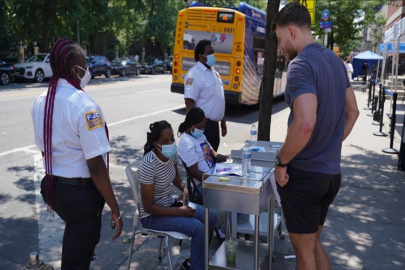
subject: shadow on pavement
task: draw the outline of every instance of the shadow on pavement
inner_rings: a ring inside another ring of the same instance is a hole
[[[250,124],[254,123],[258,121],[259,113],[259,109],[255,106],[248,106],[244,105],[227,103],[226,108],[225,114],[227,122],[230,122],[246,124]],[[273,102],[272,113],[273,115],[283,110],[288,107],[287,103],[285,102],[284,97],[276,97]],[[181,115],[186,116],[186,108],[181,109],[173,110],[174,113]]]
[[[339,192],[329,212],[326,224],[327,228],[322,235],[322,242],[333,264],[349,266],[358,269],[403,269],[405,258],[405,247],[401,244],[405,242],[405,236],[402,232],[405,225],[405,209],[399,205],[405,205],[405,173],[396,169],[397,157],[382,154],[355,145],[349,145],[355,153],[342,157],[342,184]],[[376,266],[372,258],[381,258]],[[403,259],[398,261],[392,258]]]

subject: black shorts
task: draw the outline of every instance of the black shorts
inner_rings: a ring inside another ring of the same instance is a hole
[[[289,181],[283,188],[277,184],[277,189],[280,196],[287,229],[291,233],[306,234],[317,233],[319,225],[323,227],[329,207],[338,193],[341,183],[341,174],[333,175],[311,172],[296,169],[289,166],[287,173],[289,176]]]

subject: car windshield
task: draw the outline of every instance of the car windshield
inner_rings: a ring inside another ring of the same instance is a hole
[[[35,55],[33,56],[26,61],[28,62],[43,62],[46,57],[46,55]]]
[[[122,65],[126,64],[127,61],[123,59],[116,59],[112,61],[112,64],[118,65],[122,64]]]
[[[91,62],[94,58],[94,56],[86,56],[86,61],[87,63]]]

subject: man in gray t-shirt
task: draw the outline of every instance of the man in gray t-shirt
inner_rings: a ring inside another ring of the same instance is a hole
[[[297,269],[331,269],[329,259],[320,242],[320,236],[329,206],[339,191],[341,181],[340,168],[342,143],[350,133],[359,114],[354,93],[347,76],[347,71],[342,61],[331,51],[316,43],[311,33],[311,20],[310,15],[306,7],[297,3],[289,3],[277,14],[272,23],[272,29],[277,35],[280,45],[290,62],[287,73],[286,100],[291,110],[288,122],[288,130],[285,142],[275,160],[276,165],[275,176],[287,227],[297,260]]]

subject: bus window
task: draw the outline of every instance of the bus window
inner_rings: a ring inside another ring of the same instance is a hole
[[[256,66],[256,70],[257,74],[261,76],[263,75],[264,63],[264,59],[263,54],[264,56],[265,41],[265,37],[263,36],[255,35],[253,44],[254,46],[254,53]]]
[[[233,41],[234,35],[232,34],[217,32],[211,32],[191,30],[185,30],[183,37],[183,50],[194,50],[196,45],[200,41],[204,39],[211,40],[211,44],[213,48],[216,53],[232,54],[233,45]],[[233,29],[232,27],[228,29]]]

